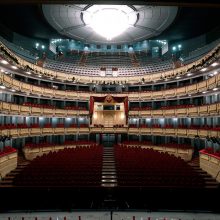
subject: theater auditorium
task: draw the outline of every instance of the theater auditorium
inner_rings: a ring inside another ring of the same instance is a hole
[[[220,25],[219,20],[220,4],[216,1],[209,1],[202,3],[195,1],[108,1],[87,1],[35,0],[7,1],[0,2],[0,196],[0,220],[168,220],[220,220],[220,209],[217,201],[220,197],[220,45]]]

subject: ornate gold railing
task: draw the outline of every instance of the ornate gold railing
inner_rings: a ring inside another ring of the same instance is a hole
[[[207,136],[212,137],[220,137],[220,132],[219,130],[215,130],[195,129],[173,128],[132,128],[124,127],[120,128],[106,127],[101,128],[97,127],[88,127],[80,128],[70,127],[68,128],[61,127],[57,128],[26,128],[22,129],[18,128],[12,129],[4,129],[0,130],[0,135],[5,136],[12,136],[12,138],[25,137],[36,136],[59,135],[77,134],[102,133],[126,133],[132,135],[144,135],[167,136],[171,136],[186,137],[193,138],[197,137],[202,138],[206,138]]]
[[[208,173],[219,182],[220,182],[220,157],[217,157],[211,154],[205,153],[204,151],[200,151],[200,165],[201,169],[202,169]]]
[[[82,116],[89,115],[89,111],[87,110],[74,110],[60,109],[56,108],[54,109],[46,108],[34,107],[22,105],[19,105],[11,103],[4,102],[0,102],[0,111],[2,114],[13,115],[33,116],[56,117],[65,117]]]
[[[197,117],[212,116],[216,116],[220,114],[220,103],[214,103],[214,104],[198,106],[186,108],[167,109],[151,110],[144,110],[134,111],[130,110],[129,112],[129,116],[138,117],[157,118],[161,118],[161,117],[165,118],[178,117],[176,118],[183,117]]]
[[[176,88],[159,91],[139,92],[132,92],[118,93],[113,95],[116,96],[124,97],[128,96],[129,101],[135,100],[139,100],[143,101],[170,98],[184,96],[191,94],[196,94],[196,93],[205,91],[209,89],[212,89],[220,85],[220,74],[218,74],[208,79],[198,83],[183,87]],[[68,91],[52,89],[46,88],[25,83],[12,78],[8,75],[3,74],[5,73],[0,73],[0,82],[6,86],[17,91],[25,92],[27,95],[32,94],[39,96],[44,96],[44,97],[65,99],[74,100],[89,100],[90,96],[96,96],[101,97],[109,94],[88,92],[84,92]]]

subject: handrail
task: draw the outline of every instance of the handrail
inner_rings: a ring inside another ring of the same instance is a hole
[[[31,116],[48,116],[65,117],[76,116],[85,115],[89,115],[89,111],[87,110],[82,110],[64,109],[55,108],[53,109],[47,108],[43,108],[31,106],[22,105],[14,104],[15,103],[1,102],[0,100],[0,110],[3,115],[5,111],[5,114],[10,115],[17,115],[17,114],[26,116],[27,114]]]
[[[186,117],[211,116],[209,115],[214,116],[219,114],[220,110],[220,103],[214,103],[202,106],[197,106],[186,108],[169,109],[149,110],[129,111],[129,117],[136,116],[142,117],[145,116],[154,118],[158,118],[162,116],[166,118],[178,117],[182,117],[182,118]],[[67,117],[75,115],[75,116],[79,115],[89,115],[89,110],[79,110],[65,109],[53,108],[55,109],[44,108],[14,104],[15,103],[1,102],[0,100],[0,110],[3,115],[5,114],[10,115],[17,115],[19,112],[19,115],[27,115],[27,114],[31,116],[46,116]],[[204,107],[206,107],[205,112],[200,109]]]
[[[180,96],[191,94],[193,94],[217,87],[220,82],[220,72],[210,78],[201,82],[183,87],[158,91],[140,92],[130,92],[115,94],[117,96],[128,96],[129,100],[138,100],[136,99],[147,100],[162,99]],[[73,100],[74,99],[79,99],[83,98],[83,100],[89,100],[90,96],[105,96],[107,94],[101,94],[92,92],[88,93],[84,92],[76,92],[60,90],[45,88],[22,82],[0,72],[0,82],[6,86],[11,87],[16,90],[21,91],[27,93],[31,93],[39,96],[40,95],[48,97],[57,97],[69,99]]]
[[[66,128],[62,127],[57,127],[55,128],[24,128],[8,129],[0,130],[0,135],[8,135],[12,137],[12,138],[23,137],[41,136],[67,134],[76,134],[80,133],[84,134],[95,133],[116,133],[123,134],[121,133],[134,134],[140,134],[160,136],[162,135],[165,136],[175,136],[183,137],[194,138],[197,136],[201,139],[205,139],[207,136],[212,137],[220,137],[220,131],[216,130],[195,129],[177,128],[135,128],[121,127],[123,128],[105,127],[101,128],[95,127],[84,127],[78,128],[70,127]]]

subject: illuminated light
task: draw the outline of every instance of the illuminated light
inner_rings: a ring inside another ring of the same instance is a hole
[[[124,114],[122,113],[120,117],[122,119],[124,119]]]
[[[1,63],[3,64],[7,64],[9,63],[5,60],[1,60]]]
[[[1,72],[4,72],[3,68],[2,70],[1,68]]]
[[[210,65],[214,67],[218,65],[218,63],[216,62]]]
[[[25,72],[29,75],[31,75],[31,72]]]
[[[13,69],[19,69],[15,66],[12,66]]]
[[[193,73],[188,73],[187,76],[191,76],[192,74]]]
[[[0,87],[1,89],[5,89],[7,88],[3,85],[1,85]]]
[[[218,73],[216,70],[213,74],[213,75],[217,75]]]
[[[85,11],[83,13],[83,19],[86,24],[87,25],[91,27],[95,32],[108,40],[111,40],[126,31],[130,26],[134,25],[137,19],[137,14],[130,7],[122,5],[93,5]]]
[[[42,49],[45,49],[45,47],[46,46],[42,45]]]
[[[69,118],[66,118],[66,121],[71,121],[71,118],[67,117]]]
[[[213,88],[213,91],[217,91],[219,89],[217,88]]]
[[[37,48],[39,45],[39,43],[34,44],[36,45]]]
[[[179,119],[177,118],[173,118],[173,121],[177,121]]]
[[[191,94],[187,95],[190,96],[191,96]]]
[[[183,46],[180,44],[179,43],[178,48],[181,48]]]
[[[208,68],[204,68],[200,70],[203,72],[207,70],[207,69]]]
[[[176,50],[176,46],[173,46],[172,49],[174,52]]]
[[[97,113],[95,113],[93,117],[95,118],[93,119],[97,119]]]
[[[208,92],[206,91],[201,92],[204,94]]]
[[[43,76],[39,75],[37,76],[41,78]]]
[[[180,79],[182,77],[178,76],[177,75],[176,79]]]
[[[13,92],[17,91],[13,89],[11,91]]]

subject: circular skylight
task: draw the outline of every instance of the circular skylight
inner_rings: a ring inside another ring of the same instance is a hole
[[[95,32],[108,40],[111,40],[126,31],[130,26],[135,24],[137,17],[136,13],[134,10],[127,6],[113,5],[95,5],[90,7],[85,11],[83,13],[83,21],[84,21],[86,25],[90,26]]]

